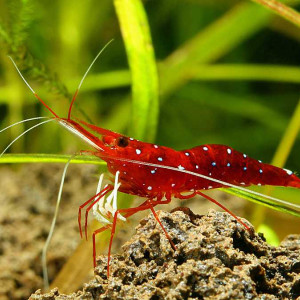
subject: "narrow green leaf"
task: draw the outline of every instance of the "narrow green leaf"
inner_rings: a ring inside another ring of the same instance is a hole
[[[118,71],[113,71],[100,73],[96,74],[90,74],[85,80],[84,84],[81,88],[81,92],[87,91],[91,91],[101,89],[120,88],[125,86],[129,86],[131,83],[131,78],[129,70],[116,70]],[[76,90],[78,83],[82,79],[79,77],[75,78],[71,78],[65,85],[71,90]]]
[[[227,80],[225,81],[234,80],[239,80],[246,81],[244,80],[264,81],[283,82],[300,83],[300,68],[286,65],[267,65],[245,64],[217,64],[213,65],[198,65],[193,68],[193,74],[192,80]]]
[[[286,205],[278,203],[273,200],[269,199],[256,195],[254,195],[249,192],[243,191],[236,188],[232,188],[228,189],[224,188],[219,189],[221,190],[228,193],[248,200],[252,202],[257,203],[270,208],[278,211],[287,213],[295,216],[300,217],[300,205],[298,211],[297,209],[293,207],[289,207]]]
[[[300,129],[300,101],[295,109],[292,117],[276,150],[275,154],[272,161],[272,164],[279,167],[284,167],[289,155],[296,140],[298,136]],[[253,211],[253,222],[256,227],[262,223],[263,223],[266,213],[265,209],[258,207]],[[263,193],[270,194],[272,190],[272,187],[267,187]]]
[[[296,107],[284,134],[279,144],[273,159],[272,162],[275,166],[282,167],[284,166],[295,142],[298,136],[300,129],[300,99]]]
[[[133,97],[131,134],[135,137],[149,141],[154,140],[157,128],[158,114],[158,77],[154,53],[146,14],[140,0],[115,0],[114,2],[126,48],[132,77],[132,89]]]
[[[70,159],[71,155],[44,154],[4,154],[0,159],[0,163],[4,164],[5,163],[66,163]],[[94,156],[75,156],[71,161],[72,164],[89,164],[106,165],[106,163],[98,158]]]

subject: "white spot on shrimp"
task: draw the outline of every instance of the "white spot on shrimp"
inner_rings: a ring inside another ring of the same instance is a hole
[[[180,170],[184,170],[185,168],[183,166],[179,165],[178,168]]]
[[[199,165],[196,165],[195,168],[198,169],[199,169]]]
[[[230,154],[232,153],[232,150],[229,148],[227,148],[227,153]]]
[[[247,158],[247,155],[245,154],[242,155],[244,156],[242,157]]]
[[[125,165],[127,164],[123,164],[123,167],[127,166]]]
[[[175,187],[175,183],[172,183],[171,186],[174,187]]]
[[[212,166],[216,166],[216,162],[212,162],[212,164],[211,162]]]
[[[185,151],[185,155],[188,156],[191,154],[187,152],[186,153]]]
[[[262,168],[261,170],[260,168],[259,173],[261,173],[262,175],[263,171]]]
[[[163,158],[162,157],[158,157],[157,160],[159,161],[163,161]]]
[[[256,185],[260,186],[263,184],[259,183]]]
[[[243,170],[246,171],[247,169],[247,167],[244,167]]]
[[[284,169],[287,173],[288,175],[292,175],[294,173],[290,170],[286,169]]]
[[[227,167],[230,167],[232,165],[229,163],[227,163]]]
[[[158,147],[158,145],[154,144],[153,147],[157,149]]]
[[[262,163],[262,161],[260,160],[257,161],[260,163]]]
[[[141,150],[140,149],[136,149],[136,154],[140,155],[141,154]]]
[[[135,139],[132,138],[128,138],[132,141]]]
[[[209,176],[212,176],[212,173],[210,171]]]
[[[122,173],[125,175],[128,173],[125,171]]]
[[[151,170],[151,174],[155,174],[157,172],[155,170]]]
[[[152,186],[148,186],[147,188],[148,190],[152,190]]]
[[[213,187],[212,186],[208,186],[208,189],[212,189]]]
[[[245,183],[243,182],[239,183],[242,185],[245,185]]]
[[[204,151],[208,151],[208,147],[204,146],[203,149]]]

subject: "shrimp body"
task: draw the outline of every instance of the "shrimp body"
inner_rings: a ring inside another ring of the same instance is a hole
[[[173,167],[179,170],[185,170],[189,171],[217,179],[238,186],[261,185],[291,186],[300,188],[300,179],[294,175],[291,171],[282,169],[268,164],[263,163],[224,145],[204,145],[182,151],[178,151],[165,147],[152,144],[144,143],[132,140],[133,149],[121,150],[124,157],[145,162]],[[107,163],[109,171],[114,174],[116,170],[120,171],[120,178],[121,186],[120,191],[127,193],[150,198],[160,197],[170,193],[176,197],[177,194],[198,190],[204,190],[225,187],[229,187],[220,183],[192,175],[171,170],[133,163],[108,159]],[[118,153],[118,158],[123,156]],[[116,149],[117,152],[121,151]]]
[[[164,196],[179,196],[183,193],[225,187],[229,186],[209,179],[210,177],[218,181],[222,181],[237,186],[263,185],[287,186],[300,188],[300,179],[290,171],[273,166],[254,159],[225,145],[210,144],[198,146],[190,149],[179,151],[163,146],[159,146],[155,144],[147,143],[92,125],[82,121],[77,122],[71,121],[77,131],[83,130],[82,126],[87,127],[101,135],[101,138],[96,138],[95,135],[91,135],[92,142],[96,144],[96,151],[94,154],[107,162],[108,169],[114,176],[117,171],[120,171],[119,180],[121,184],[119,191],[151,199],[160,199]],[[201,174],[209,178],[207,179],[190,174],[191,173]],[[164,165],[174,169],[163,168]],[[87,133],[83,132],[81,133],[88,137]],[[189,173],[179,171],[184,170],[189,171]],[[178,172],[174,171],[175,168]]]

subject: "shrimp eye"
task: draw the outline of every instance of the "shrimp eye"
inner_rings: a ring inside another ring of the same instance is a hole
[[[117,140],[117,146],[121,147],[125,148],[124,147],[128,146],[129,142],[129,139],[126,137],[121,136],[121,138],[120,136]]]

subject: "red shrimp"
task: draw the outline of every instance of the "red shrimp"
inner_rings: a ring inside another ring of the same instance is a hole
[[[161,226],[174,249],[176,248],[153,209],[157,204],[168,204],[172,198],[187,199],[200,195],[216,204],[231,215],[248,230],[251,230],[248,226],[224,206],[200,191],[224,187],[243,187],[251,185],[270,185],[300,188],[300,179],[291,171],[273,166],[254,159],[225,145],[208,144],[195,147],[190,149],[179,151],[163,146],[142,142],[118,133],[92,125],[80,120],[72,120],[69,113],[69,118],[56,118],[59,123],[83,139],[95,148],[95,151],[83,151],[94,155],[107,162],[108,171],[114,175],[119,171],[120,192],[143,197],[147,199],[144,203],[137,207],[117,210],[113,217],[113,223],[100,228],[93,233],[94,256],[94,266],[96,266],[95,235],[111,227],[111,237],[109,246],[107,271],[108,277],[112,241],[115,232],[118,214],[123,213],[125,218],[143,210],[150,209]],[[85,226],[85,232],[87,235],[87,217],[88,213],[98,200],[94,201],[99,195],[103,196],[113,189],[113,186],[109,186],[80,206],[78,218],[81,236],[81,210],[90,203],[86,211]]]
[[[117,189],[121,192],[147,198],[139,207],[124,209],[118,209],[109,217],[113,218],[113,222],[93,232],[93,252],[94,266],[96,266],[96,254],[95,235],[107,229],[111,229],[111,235],[108,254],[107,276],[109,276],[109,267],[112,243],[118,218],[118,214],[122,214],[126,218],[142,210],[150,209],[162,228],[174,249],[176,248],[170,237],[164,228],[154,210],[155,205],[169,203],[173,198],[186,199],[200,195],[216,204],[230,214],[249,231],[249,226],[218,202],[202,192],[204,190],[226,187],[238,187],[242,190],[244,186],[255,185],[270,185],[300,188],[300,179],[290,171],[273,166],[254,159],[225,145],[208,144],[195,147],[190,149],[179,151],[163,146],[143,142],[109,130],[75,119],[71,119],[71,110],[81,84],[77,90],[72,100],[67,118],[61,118],[36,94],[22,77],[35,96],[52,114],[58,123],[82,139],[94,148],[94,151],[82,151],[82,154],[92,154],[107,162],[108,171],[115,176],[118,171],[120,187]],[[81,220],[81,210],[88,205],[85,215],[85,232],[87,236],[87,219],[89,211],[102,197],[114,189],[111,183],[79,207],[78,220],[81,235],[82,237]]]

